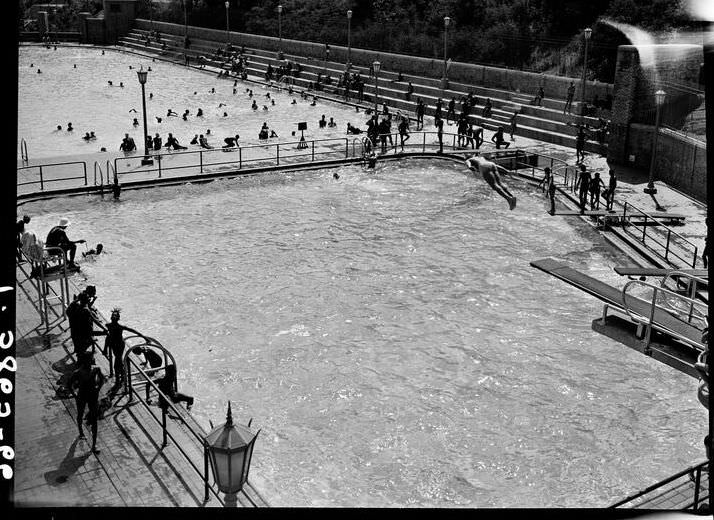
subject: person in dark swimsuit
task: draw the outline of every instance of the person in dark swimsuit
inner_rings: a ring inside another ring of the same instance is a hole
[[[128,331],[135,334],[140,334],[135,330],[120,324],[119,321],[121,317],[119,308],[114,308],[111,313],[110,322],[106,324],[105,354],[111,350],[113,358],[113,366],[115,378],[115,386],[118,387],[124,382],[125,377],[125,373],[123,360],[123,356],[125,348],[125,342],[123,336],[123,331]]]
[[[92,438],[91,453],[98,454],[100,450],[96,449],[97,432],[99,413],[99,393],[104,383],[105,379],[101,369],[94,364],[94,357],[91,352],[86,352],[79,356],[78,362],[79,366],[71,375],[69,383],[69,387],[75,392],[77,411],[77,422],[79,433],[81,440],[85,438],[82,425],[84,418],[85,408],[88,408],[87,421],[91,428]]]

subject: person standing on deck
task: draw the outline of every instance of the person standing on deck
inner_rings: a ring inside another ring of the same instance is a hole
[[[564,109],[563,114],[572,112],[571,111],[573,98],[574,98],[575,90],[575,86],[573,81],[571,81],[570,85],[567,90],[567,97]]]
[[[512,116],[510,120],[510,140],[515,142],[514,135],[516,132],[517,128],[517,124],[516,120],[518,115],[519,115],[519,111],[515,111]]]
[[[113,308],[111,315],[110,322],[106,324],[106,329],[105,352],[111,350],[113,358],[113,366],[115,377],[115,386],[118,387],[124,382],[125,375],[123,357],[125,346],[125,342],[123,336],[125,330],[135,334],[140,335],[137,331],[131,328],[121,325],[119,321],[121,317],[119,308]]]
[[[417,126],[416,130],[418,131],[423,129],[424,117],[425,107],[423,102],[421,98],[418,98],[417,101],[416,111],[417,121]]]
[[[79,367],[72,373],[69,383],[69,387],[75,392],[77,411],[77,422],[80,440],[85,438],[82,423],[84,419],[85,408],[88,408],[87,421],[91,428],[92,438],[91,452],[97,455],[100,451],[96,447],[99,412],[99,393],[104,383],[105,379],[103,374],[100,368],[94,364],[94,355],[88,351],[80,355],[78,361]]]
[[[610,169],[609,172],[610,177],[609,178],[608,188],[606,190],[606,195],[605,197],[607,202],[606,209],[611,212],[614,200],[614,196],[617,185],[617,181],[616,174],[614,170]]]
[[[585,211],[587,202],[587,198],[589,191],[589,186],[591,179],[590,174],[584,164],[580,164],[580,173],[575,187],[578,191],[579,195],[579,203],[581,210],[581,214]]]

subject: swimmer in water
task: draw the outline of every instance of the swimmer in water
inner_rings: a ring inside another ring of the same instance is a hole
[[[223,103],[219,103],[218,108],[220,108],[224,106],[228,106],[227,105]]]
[[[102,253],[103,249],[103,244],[99,243],[98,243],[96,247],[96,248],[88,250],[88,251],[82,253],[82,256],[85,258],[99,255]]]
[[[134,117],[132,125],[135,127],[139,126],[139,123],[136,117],[135,119]]]
[[[108,84],[109,86],[113,86],[113,82],[110,80],[109,79]]]
[[[129,66],[129,70],[132,70],[133,68],[130,64]]]
[[[235,88],[233,88],[233,95],[235,95],[237,93],[237,89]]]
[[[123,82],[122,83],[121,81],[119,86],[122,88],[124,87]]]
[[[162,118],[160,117],[156,117],[157,122],[160,123],[162,122]]]
[[[73,131],[72,123],[70,121],[67,126],[67,131],[69,132]]]
[[[150,93],[149,98],[152,99],[153,99],[153,93]]]
[[[336,172],[334,173],[333,174],[333,178],[336,180],[338,180],[340,177],[338,173]]]
[[[208,129],[207,128],[206,135],[211,135],[211,131],[212,130]]]
[[[177,118],[178,114],[175,112],[170,108],[171,109],[168,109],[166,117],[176,116]]]
[[[201,108],[199,108],[197,112],[196,117],[203,117],[203,112]]]
[[[268,109],[267,105],[263,105],[263,106],[262,110],[267,111]]]
[[[253,100],[251,107],[253,110],[257,110],[258,108],[258,106],[255,100]]]
[[[479,152],[477,152],[464,162],[471,171],[479,171],[491,188],[508,201],[510,211],[516,207],[516,198],[502,183],[498,172],[499,166],[492,162],[487,160],[479,155]]]
[[[76,69],[77,68],[75,63],[74,65],[73,63],[73,68]]]
[[[269,138],[277,138],[279,137],[277,133],[273,130],[272,131],[271,129]]]
[[[149,65],[148,70],[148,71],[152,71],[151,67]]]
[[[62,130],[62,126],[61,125],[57,125],[57,127],[55,131],[60,131]]]
[[[224,139],[225,144],[226,143],[223,147],[224,148],[231,148],[237,146],[237,144],[239,139],[239,135],[237,134],[236,133],[235,137],[228,137]]]
[[[296,98],[295,100],[294,97],[291,103],[293,105],[297,104]]]
[[[271,105],[274,106],[275,106],[275,100],[273,99],[271,99]]]
[[[212,88],[211,91],[211,93],[215,93],[215,88]]]
[[[38,67],[37,72],[39,74],[41,74],[42,73],[40,69]]]
[[[192,94],[197,95],[197,91],[193,91],[195,92]]]
[[[96,138],[96,136],[94,131],[90,131],[90,140],[95,140]]]
[[[189,111],[188,109],[183,113],[182,118],[185,121],[187,121],[187,116],[189,115]]]
[[[228,116],[227,112],[224,112],[223,117],[228,117]]]
[[[82,139],[86,141],[89,141],[90,140],[90,136],[89,132],[86,132]]]
[[[190,142],[190,144],[194,145],[198,144],[198,134],[195,134],[193,139]]]

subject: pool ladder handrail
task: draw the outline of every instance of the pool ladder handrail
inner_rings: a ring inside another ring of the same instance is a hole
[[[702,320],[705,324],[709,306],[696,299],[692,299],[657,285],[642,280],[631,280],[622,288],[622,308],[633,322],[646,328],[645,343],[645,349],[649,349],[651,338],[652,329],[666,333],[681,342],[700,350],[705,349],[705,345],[699,340],[693,340],[661,324],[654,321],[654,314],[657,309],[667,313],[671,316],[695,328],[700,329],[691,323],[692,319]],[[647,302],[644,298],[628,294],[629,290],[635,286],[645,287],[652,290],[652,296],[648,316],[644,316],[637,312],[628,305],[628,297]],[[690,310],[686,315],[686,319],[682,319],[683,311],[670,306],[665,307],[657,303],[657,294],[662,294],[681,301],[690,306]],[[704,307],[703,312],[697,310],[698,317],[694,315],[694,306]]]

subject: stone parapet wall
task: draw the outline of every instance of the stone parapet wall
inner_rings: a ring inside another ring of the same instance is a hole
[[[494,67],[457,62],[451,62],[448,77],[453,81],[531,94],[535,94],[539,86],[543,85],[547,97],[565,99],[571,81],[579,85],[579,79]],[[366,67],[375,60],[380,61],[386,70],[427,77],[441,78],[443,70],[443,60],[360,49],[352,47],[349,60],[355,65]],[[281,46],[278,38],[244,33],[230,32],[230,38],[233,45],[257,48],[277,52]],[[282,47],[285,52],[319,60],[324,59],[324,44],[284,39]],[[188,26],[188,37],[224,42],[226,38],[226,31]],[[597,95],[602,99],[613,92],[613,85],[594,81],[588,81],[587,91],[589,99]],[[153,22],[153,27],[161,32],[182,36],[185,30],[183,25],[160,22]],[[347,62],[347,47],[330,45],[330,61]],[[133,23],[136,29],[151,30],[152,26],[149,20],[138,19]]]

